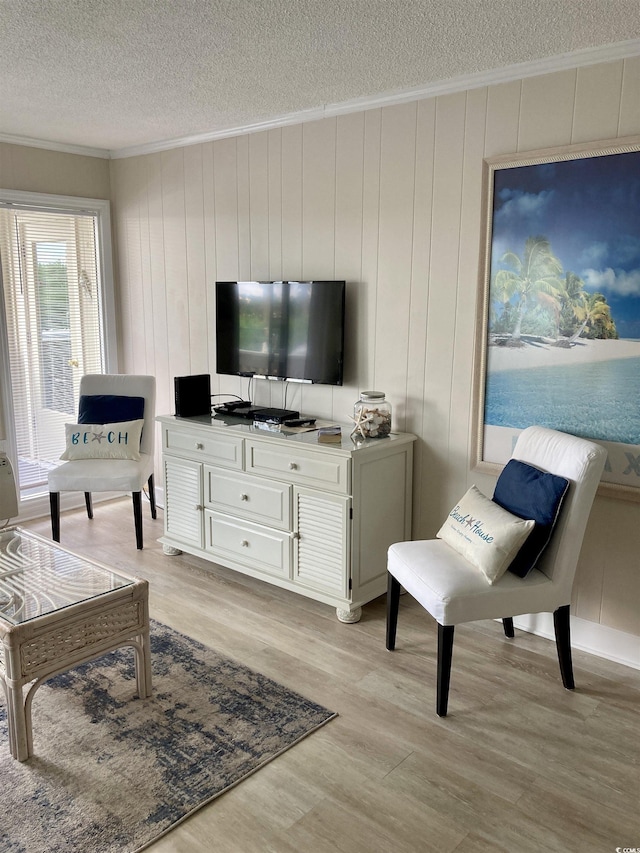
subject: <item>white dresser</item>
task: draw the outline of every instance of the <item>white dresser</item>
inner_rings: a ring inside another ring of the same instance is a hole
[[[232,418],[161,416],[165,502],[165,532],[161,540],[165,555],[175,555],[183,551],[334,606],[341,622],[357,622],[363,604],[386,592],[386,553],[390,544],[411,537],[413,434],[398,434],[354,444],[344,426],[341,444],[319,443],[315,431],[291,434],[269,432]]]

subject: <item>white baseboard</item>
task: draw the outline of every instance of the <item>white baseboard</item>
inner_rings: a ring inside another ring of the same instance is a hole
[[[11,524],[18,524],[50,515],[49,493],[21,501],[19,505],[19,515],[11,520]],[[85,506],[84,492],[61,492],[60,505],[61,514],[67,510],[80,508]],[[121,497],[124,493],[110,492],[97,492],[92,494],[92,501],[94,505]]]
[[[622,631],[572,616],[570,626],[572,647],[592,654],[640,670],[640,638]],[[514,617],[514,625],[523,630],[550,639],[555,639],[552,613],[542,613]]]
[[[163,486],[156,486],[155,489],[156,504],[158,508],[165,509],[165,491]]]

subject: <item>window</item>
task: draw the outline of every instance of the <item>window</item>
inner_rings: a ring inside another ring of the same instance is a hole
[[[0,352],[4,366],[0,379],[9,448],[14,464],[22,510],[24,501],[47,494],[47,472],[57,464],[65,443],[64,424],[77,418],[79,381],[83,374],[115,372],[113,288],[110,258],[109,207],[106,201],[45,196],[0,190],[0,265],[2,292],[0,311]]]

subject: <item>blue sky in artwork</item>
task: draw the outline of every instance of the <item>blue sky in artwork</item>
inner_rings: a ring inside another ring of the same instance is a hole
[[[522,257],[526,238],[542,234],[549,240],[553,253],[560,259],[565,272],[571,271],[579,275],[590,293],[598,291],[606,295],[620,338],[640,338],[640,151],[535,165],[498,169],[494,173],[494,207],[492,241],[492,275],[501,268],[500,259],[507,250]]]

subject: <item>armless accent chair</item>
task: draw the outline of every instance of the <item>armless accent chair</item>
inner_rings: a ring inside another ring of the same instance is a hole
[[[586,526],[606,458],[606,451],[600,445],[554,430],[535,426],[524,429],[517,441],[511,458],[568,480],[569,484],[558,519],[547,545],[535,566],[524,578],[507,571],[491,585],[482,573],[442,539],[403,542],[392,545],[388,553],[387,631],[386,648],[393,651],[395,645],[400,588],[404,587],[436,620],[438,624],[437,685],[436,713],[446,717],[455,625],[471,621],[502,618],[506,637],[514,637],[513,616],[530,613],[553,612],[556,642],[561,674],[565,688],[574,689],[570,641],[569,616],[572,586]]]
[[[155,425],[155,377],[143,375],[105,374],[89,374],[82,377],[80,383],[80,409],[79,422],[85,424],[110,424],[115,422],[130,421],[137,417],[143,420],[139,451],[138,458],[72,458],[51,471],[48,477],[53,541],[60,541],[60,491],[84,491],[88,518],[93,518],[91,492],[132,492],[137,549],[143,549],[143,536],[141,495],[144,484],[148,483],[151,517],[156,519],[153,466],[154,461]],[[144,410],[136,415],[126,414],[127,398],[137,403]],[[83,416],[83,403],[88,405]]]

